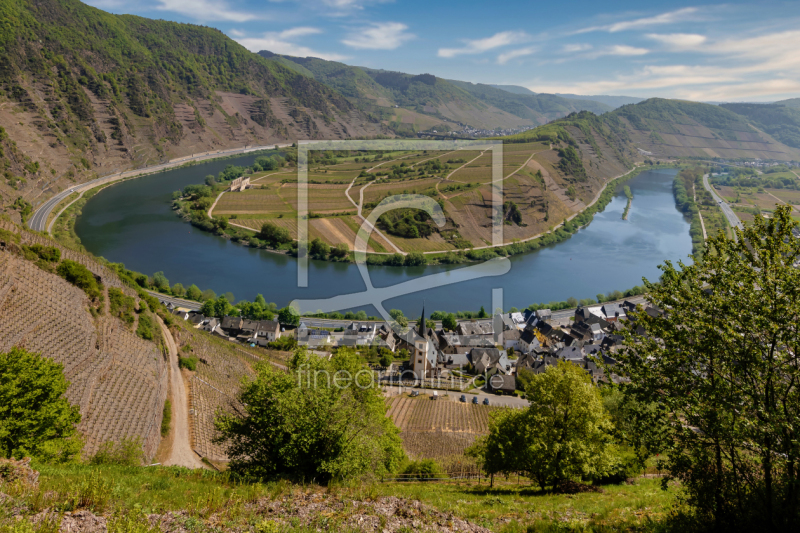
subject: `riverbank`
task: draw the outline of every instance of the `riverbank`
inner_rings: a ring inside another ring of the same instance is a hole
[[[681,168],[681,164],[640,165],[617,177],[610,179],[583,210],[570,216],[550,230],[525,239],[498,246],[487,246],[464,248],[453,250],[404,253],[367,253],[367,265],[386,266],[454,265],[486,261],[495,257],[508,257],[522,254],[562,242],[590,223],[597,212],[603,211],[613,197],[617,185],[634,178],[644,171],[656,169]],[[264,241],[260,232],[222,217],[202,217],[192,214],[187,201],[182,199],[175,203],[177,214],[185,221],[201,229],[250,247],[293,257],[298,255],[297,241],[287,238],[280,242],[271,243]],[[355,262],[354,252],[334,254],[330,247],[324,243],[320,246],[309,242],[309,254],[312,259],[335,262]],[[222,194],[224,190],[211,189],[211,195]],[[630,206],[630,199],[625,211],[625,220]]]

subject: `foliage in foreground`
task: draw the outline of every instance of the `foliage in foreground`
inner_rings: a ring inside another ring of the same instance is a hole
[[[520,410],[503,410],[493,413],[488,435],[480,439],[467,453],[479,459],[488,474],[509,474],[522,473],[536,482],[541,488],[556,487],[571,479],[587,479],[606,476],[614,466],[614,446],[610,441],[611,425],[608,415],[605,411],[600,393],[584,370],[570,362],[562,361],[557,366],[549,367],[546,372],[531,376],[526,388],[526,394],[531,406]]]
[[[55,460],[67,460],[80,452],[83,444],[74,432],[81,418],[79,407],[70,405],[64,396],[69,384],[64,377],[62,365],[40,355],[18,348],[12,348],[8,353],[0,353],[0,457],[21,457],[25,455],[35,455]]]
[[[291,361],[288,373],[275,370],[268,364],[259,364],[255,380],[243,384],[240,397],[244,413],[217,416],[216,424],[221,434],[218,442],[226,446],[232,472],[249,477],[263,479],[286,478],[326,483],[334,479],[357,478],[383,475],[396,470],[404,456],[398,430],[386,415],[386,406],[379,387],[354,351],[341,348],[330,361],[298,350]]]
[[[757,216],[754,224],[737,231],[738,242],[720,235],[709,240],[704,262],[691,265],[664,263],[660,284],[647,284],[651,302],[667,312],[663,314],[634,314],[638,329],[626,333],[627,352],[620,352],[617,370],[632,380],[623,388],[628,396],[656,407],[653,411],[641,413],[637,421],[639,442],[665,454],[664,467],[685,486],[687,502],[699,523],[719,531],[796,531],[800,524],[800,339],[800,270],[793,265],[800,259],[800,241],[790,232],[795,225],[787,206],[777,207],[774,218],[767,221]]]

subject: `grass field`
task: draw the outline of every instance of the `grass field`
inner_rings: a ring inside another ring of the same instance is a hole
[[[491,489],[487,480],[437,483],[407,482],[338,484],[325,487],[307,483],[302,485],[285,482],[252,483],[242,482],[224,473],[168,467],[93,466],[80,464],[52,465],[33,463],[40,473],[38,489],[25,491],[3,487],[10,495],[0,515],[0,527],[4,531],[49,531],[59,529],[37,529],[24,527],[41,509],[86,510],[109,519],[109,531],[142,532],[158,531],[149,520],[164,520],[170,531],[262,531],[292,533],[317,531],[346,532],[381,530],[378,508],[372,511],[371,505],[401,497],[400,507],[390,520],[407,518],[408,526],[392,526],[392,532],[441,531],[456,517],[498,533],[514,533],[582,531],[667,531],[670,510],[675,508],[679,489],[661,490],[659,479],[640,479],[631,484],[602,486],[602,492],[574,494],[554,494],[532,488],[524,480],[496,478]],[[427,509],[415,509],[412,503],[417,500]]]

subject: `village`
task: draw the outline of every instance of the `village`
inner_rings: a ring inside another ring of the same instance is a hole
[[[328,358],[341,347],[349,347],[361,352],[373,351],[390,356],[381,358],[386,364],[372,366],[374,370],[379,370],[383,384],[455,391],[481,390],[490,394],[523,396],[524,384],[518,380],[521,373],[541,374],[562,360],[577,365],[588,373],[594,382],[618,382],[618,376],[603,369],[613,369],[615,352],[623,347],[622,330],[630,326],[628,314],[638,308],[653,316],[661,314],[661,310],[646,304],[625,300],[577,308],[572,317],[559,312],[557,319],[549,309],[498,314],[490,318],[459,321],[453,331],[446,331],[439,322],[425,320],[425,310],[415,326],[402,329],[399,325],[370,321],[343,322],[338,328],[311,326],[312,319],[302,320],[296,328],[283,326],[276,320],[250,320],[236,316],[206,317],[199,312],[180,308],[169,302],[162,302],[178,317],[191,323],[195,327],[233,342],[268,348],[281,339],[291,339],[293,344],[306,347],[312,354]]]

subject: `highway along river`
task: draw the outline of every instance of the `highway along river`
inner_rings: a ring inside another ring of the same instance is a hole
[[[212,288],[217,294],[232,292],[237,299],[253,299],[258,293],[282,307],[295,298],[323,298],[366,289],[355,265],[317,261],[310,261],[307,288],[297,288],[297,263],[295,258],[245,247],[197,229],[179,219],[171,209],[171,193],[190,184],[202,182],[204,176],[217,173],[229,164],[249,165],[255,156],[242,157],[206,163],[122,182],[107,188],[96,195],[87,203],[76,225],[76,231],[85,247],[94,254],[147,274],[163,271],[171,283],[195,284],[202,289]],[[512,257],[510,271],[501,277],[489,277],[398,297],[385,303],[386,309],[399,308],[408,316],[418,316],[424,297],[428,311],[478,310],[483,304],[490,311],[492,288],[504,288],[504,308],[523,308],[533,303],[588,298],[614,290],[624,290],[642,283],[642,277],[655,280],[661,275],[657,266],[665,260],[686,260],[691,251],[689,224],[676,208],[671,190],[675,169],[661,169],[642,173],[628,182],[634,197],[628,220],[621,219],[627,201],[621,187],[604,211],[595,215],[593,222],[566,241],[538,251]],[[407,268],[389,267],[369,267],[375,287],[389,286],[417,277],[464,267],[464,265]]]

